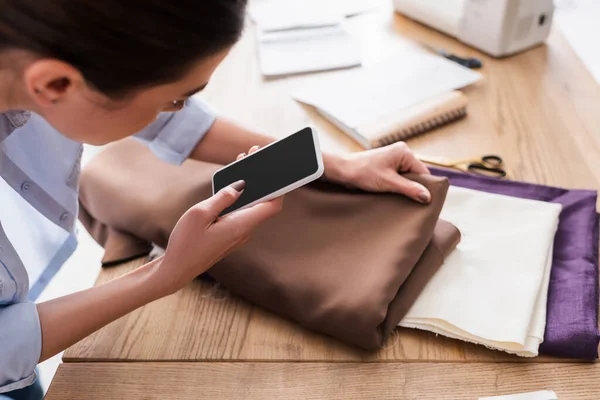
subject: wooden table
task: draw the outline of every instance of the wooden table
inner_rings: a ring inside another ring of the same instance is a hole
[[[226,290],[197,281],[176,294],[146,306],[105,327],[68,350],[48,393],[48,399],[93,398],[221,398],[225,399],[306,398],[475,399],[479,397],[553,388],[561,399],[600,399],[600,366],[542,357],[531,361],[422,332],[402,329],[395,333],[379,353],[366,353],[309,331],[232,296]],[[363,16],[352,21],[367,61],[376,59],[384,53],[414,46],[415,39],[461,54],[480,57],[485,62],[483,81],[465,90],[470,101],[467,119],[408,142],[412,148],[424,154],[461,158],[488,153],[502,154],[513,179],[574,188],[600,188],[600,88],[556,29],[546,45],[504,60],[494,60],[428,28],[387,11]],[[311,76],[263,81],[258,70],[251,27],[215,75],[204,96],[224,114],[274,135],[284,136],[312,122],[320,130],[324,149],[337,151],[357,151],[359,147],[309,108],[292,101],[288,92]],[[101,271],[99,284],[140,266],[145,260],[137,261]]]

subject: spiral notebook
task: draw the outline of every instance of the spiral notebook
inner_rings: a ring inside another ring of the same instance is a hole
[[[351,128],[319,108],[316,110],[345,133],[353,138],[362,146],[367,149],[380,147],[417,136],[462,118],[467,114],[467,97],[459,91],[453,91],[417,104],[400,112],[385,116],[364,125]]]
[[[315,107],[318,112],[366,149],[381,147],[399,141],[405,140],[462,118],[467,114],[467,97],[459,89],[481,80],[480,74],[441,57],[420,52],[404,52],[399,56],[389,59],[381,63],[354,70],[325,75],[304,84],[292,94],[296,100]]]

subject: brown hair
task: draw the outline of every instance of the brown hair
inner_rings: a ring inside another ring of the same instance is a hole
[[[80,70],[87,82],[98,90],[110,96],[119,96],[135,89],[174,81],[182,77],[194,63],[205,57],[213,55],[232,45],[239,39],[244,23],[246,0],[9,0],[0,0],[0,50],[11,49],[21,49],[30,51],[43,57],[51,57],[67,62]]]

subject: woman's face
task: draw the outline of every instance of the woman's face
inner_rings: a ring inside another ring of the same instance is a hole
[[[80,74],[69,66],[56,61],[42,60],[32,65],[25,74],[25,81],[29,93],[37,105],[35,111],[42,115],[53,127],[67,137],[76,141],[96,145],[103,145],[126,137],[138,132],[155,120],[158,114],[164,111],[171,112],[178,111],[185,100],[205,87],[211,76],[228,52],[224,51],[199,63],[184,77],[176,82],[140,90],[122,100],[113,100],[86,85]],[[66,77],[61,80],[56,78],[63,75]],[[58,71],[47,72],[53,68]],[[175,100],[178,104],[174,105]]]

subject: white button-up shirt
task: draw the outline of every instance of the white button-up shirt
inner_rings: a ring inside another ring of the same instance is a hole
[[[78,211],[78,183],[83,146],[63,136],[38,115],[23,111],[0,112],[0,210],[0,393],[16,390],[34,383],[35,369],[41,353],[41,328],[34,301],[54,275],[71,255],[76,247],[75,223]],[[192,98],[183,110],[175,113],[163,113],[150,125],[134,136],[146,144],[161,160],[178,164],[182,163],[214,122],[215,116],[203,102]]]

